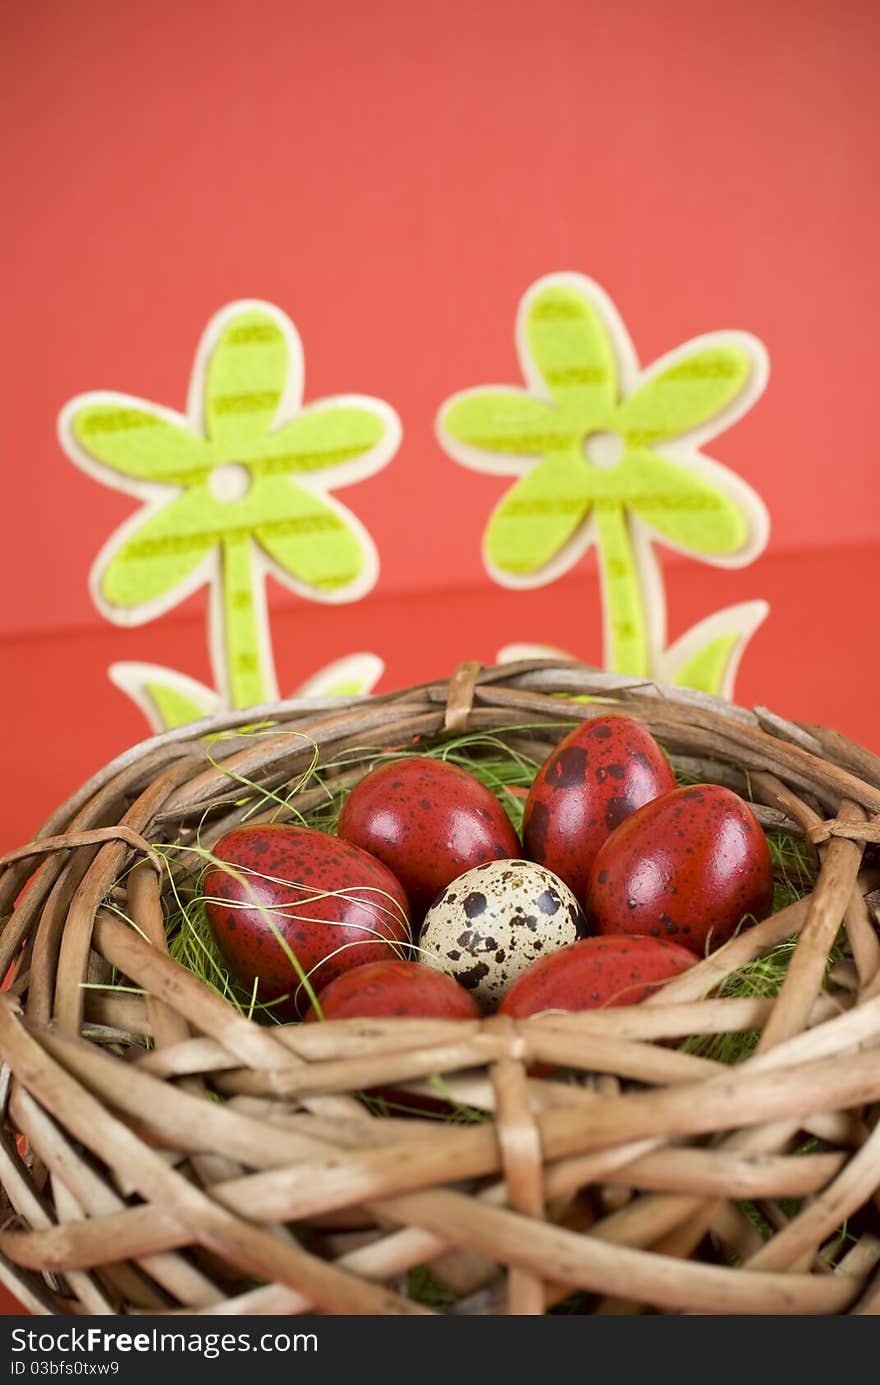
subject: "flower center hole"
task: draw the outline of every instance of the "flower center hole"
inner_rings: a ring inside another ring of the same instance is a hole
[[[251,490],[252,480],[250,469],[240,463],[227,463],[215,468],[210,474],[210,487],[216,499],[226,502],[241,500]]]
[[[607,430],[599,430],[587,436],[583,444],[583,452],[588,462],[595,466],[606,469],[615,466],[622,460],[625,450],[624,440],[618,433]]]

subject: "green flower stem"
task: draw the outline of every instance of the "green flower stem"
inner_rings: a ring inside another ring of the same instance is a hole
[[[252,560],[252,542],[247,535],[224,536],[221,551],[223,638],[226,662],[226,678],[231,706],[239,709],[271,700],[263,677],[260,653],[260,632],[254,602],[254,587],[255,577]]]
[[[605,610],[608,624],[610,648],[606,650],[606,667],[613,672],[641,677],[650,674],[645,610],[625,512],[623,505],[608,499],[596,501],[597,550]]]

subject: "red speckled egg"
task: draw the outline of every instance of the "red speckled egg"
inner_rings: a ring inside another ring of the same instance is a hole
[[[338,825],[339,836],[364,849],[386,864],[401,882],[410,901],[414,919],[421,918],[442,889],[468,869],[489,861],[521,855],[518,836],[495,795],[472,775],[452,764],[425,757],[408,757],[377,766],[354,787],[343,808]]]
[[[273,929],[282,937],[316,990],[351,968],[396,955],[410,940],[408,903],[404,889],[386,866],[352,844],[311,828],[282,825],[251,825],[232,830],[218,841],[213,852],[219,863],[209,865],[203,880],[207,916],[221,951],[233,975],[249,990],[259,977],[258,1000],[266,1002],[290,995],[283,1011],[291,1013],[306,1007],[298,974]]]
[[[339,976],[319,993],[318,1000],[325,1019],[404,1016],[423,1018],[481,1018],[481,1012],[474,998],[451,977],[427,965],[411,961],[383,960],[356,967]],[[318,1020],[317,1012],[311,1008],[305,1019]]]
[[[744,918],[763,919],[772,907],[772,864],[765,835],[750,807],[736,793],[719,785],[705,784],[679,788],[645,805],[618,827],[597,853],[590,875],[586,903],[590,923],[602,934],[635,933],[673,939],[701,953],[716,948],[731,937]]]
[[[549,756],[536,776],[528,796],[523,821],[523,845],[526,856],[548,868],[568,884],[579,899],[584,899],[593,858],[610,833],[642,805],[674,789],[677,784],[670,764],[654,737],[637,721],[627,716],[605,716],[587,721],[574,729]]]
[[[696,954],[684,947],[660,938],[630,935],[617,937],[592,937],[578,941],[533,963],[513,984],[499,1007],[499,1012],[521,1018],[549,1008],[572,1011],[636,1004],[657,990],[661,982],[690,968],[699,960]]]

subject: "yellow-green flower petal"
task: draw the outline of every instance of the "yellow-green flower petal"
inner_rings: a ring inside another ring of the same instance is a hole
[[[176,425],[146,404],[121,398],[117,400],[85,400],[70,417],[70,427],[77,444],[89,457],[125,477],[177,486],[185,486],[204,478],[209,464],[208,450],[204,441],[184,427]]]
[[[632,447],[645,447],[683,434],[708,422],[735,399],[747,383],[752,369],[751,357],[743,347],[735,344],[722,344],[694,350],[666,369],[646,381],[620,405],[613,423]]]
[[[577,419],[583,430],[605,427],[617,396],[616,364],[612,343],[598,309],[584,293],[573,284],[561,281],[545,283],[527,302],[522,325],[524,343],[536,371],[553,397],[571,417]]]
[[[228,460],[247,459],[255,441],[268,431],[274,422],[284,390],[290,363],[287,341],[278,321],[265,310],[255,308],[240,312],[226,323],[210,357],[205,380],[205,423],[208,437],[221,448]]]
[[[151,515],[111,552],[98,579],[99,594],[111,608],[133,609],[166,597],[187,580],[216,544],[219,538],[215,512],[219,507],[202,486],[186,489],[181,496]]]
[[[298,415],[275,431],[255,441],[250,450],[254,472],[263,475],[282,473],[306,473],[327,469],[363,456],[381,441],[386,431],[386,422],[377,412],[361,406],[340,403],[313,406]]]
[[[252,530],[254,537],[280,567],[298,581],[324,594],[333,594],[353,584],[365,570],[365,556],[359,536],[323,498],[280,477],[261,483],[260,494],[268,513]]]
[[[637,515],[660,536],[693,553],[708,556],[733,554],[744,546],[748,537],[748,525],[740,508],[728,495],[695,472],[655,453],[644,451],[629,453],[621,464],[608,473],[617,500]]]
[[[577,452],[572,451],[551,456],[538,463],[510,489],[493,512],[486,532],[485,547],[487,557],[495,567],[515,577],[527,577],[537,574],[555,558],[585,520],[591,503],[590,474],[586,464]]]
[[[491,453],[530,456],[564,449],[572,444],[579,430],[568,421],[551,405],[520,390],[494,388],[469,391],[456,396],[440,414],[440,426],[447,436],[456,442]]]

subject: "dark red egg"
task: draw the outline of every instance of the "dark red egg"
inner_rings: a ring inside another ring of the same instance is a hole
[[[537,961],[515,981],[499,1007],[499,1012],[519,1019],[548,1008],[572,1011],[636,1004],[655,992],[663,981],[688,969],[700,960],[695,953],[680,945],[661,938],[634,936],[592,937],[575,942]]]
[[[672,767],[655,739],[638,721],[626,716],[602,716],[577,726],[548,757],[535,778],[526,803],[523,824],[523,844],[526,856],[550,869],[568,885],[580,900],[584,899],[591,865],[599,848],[620,823],[646,803],[676,788]]]
[[[450,976],[424,964],[391,959],[365,964],[344,973],[319,992],[318,999],[324,1020],[365,1018],[370,1019],[404,1017],[442,1019],[476,1019],[481,1017],[481,1011],[472,996]],[[369,1094],[385,1103],[396,1117],[429,1116],[450,1119],[455,1109],[447,1102],[435,1097],[386,1085],[367,1089]],[[312,1006],[305,1016],[306,1022],[316,1022],[320,1017]]]
[[[442,889],[465,871],[491,860],[520,857],[521,851],[517,834],[495,795],[475,777],[457,766],[427,757],[408,757],[377,766],[354,787],[343,808],[338,825],[339,836],[371,853],[393,871],[407,893],[415,920],[421,918]]]
[[[231,830],[216,843],[203,885],[206,913],[220,950],[235,978],[250,990],[259,977],[257,998],[264,1003],[289,996],[282,1013],[301,1013],[309,1002],[296,966],[287,954],[289,949],[316,991],[350,968],[400,954],[410,940],[408,899],[400,883],[384,864],[350,843],[311,828],[284,825],[252,825]]]
[[[421,1018],[481,1018],[481,1010],[470,993],[450,976],[422,963],[390,959],[370,963],[356,967],[339,976],[319,993],[318,1001],[325,1020],[333,1019],[406,1016]],[[306,1016],[307,1021],[318,1020],[318,1012],[312,1007]]]
[[[679,788],[645,805],[618,827],[596,854],[590,875],[585,906],[592,926],[601,934],[637,933],[674,940],[700,953],[715,949],[730,938],[743,920],[762,920],[771,910],[773,893],[772,864],[765,834],[748,804],[730,789],[710,783]]]

